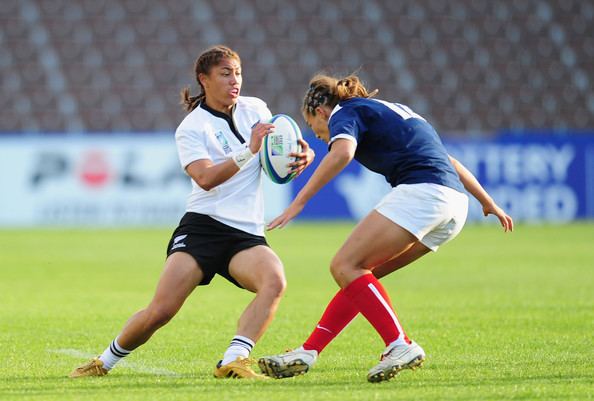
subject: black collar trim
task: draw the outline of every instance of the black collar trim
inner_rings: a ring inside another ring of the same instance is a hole
[[[245,144],[245,139],[241,135],[235,126],[232,117],[222,112],[215,110],[204,103],[206,102],[201,102],[199,106],[216,117],[224,119],[228,124],[231,130],[236,137],[240,142],[240,143]]]

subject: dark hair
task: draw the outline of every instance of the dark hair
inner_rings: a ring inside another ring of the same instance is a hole
[[[323,74],[316,74],[310,81],[308,90],[304,98],[302,109],[302,114],[315,116],[317,107],[325,105],[333,108],[342,100],[357,97],[369,98],[374,96],[380,91],[376,89],[370,93],[365,87],[357,75],[353,74],[340,79]]]
[[[190,95],[190,88],[188,87],[183,88],[180,93],[181,99],[181,103],[186,111],[190,112],[196,108],[205,98],[205,91],[199,79],[199,74],[209,74],[212,67],[218,65],[222,59],[235,59],[241,63],[238,53],[223,45],[218,45],[210,48],[203,52],[196,60],[194,69],[195,73],[195,78],[202,91],[197,95],[193,96]]]

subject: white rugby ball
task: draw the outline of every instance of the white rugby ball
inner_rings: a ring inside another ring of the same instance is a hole
[[[290,153],[301,152],[301,146],[298,141],[302,136],[301,132],[296,122],[290,116],[282,114],[278,114],[273,116],[269,122],[275,126],[275,131],[265,137],[260,152],[260,162],[265,173],[274,183],[283,184],[289,182],[297,175],[290,172],[292,168],[287,166],[290,163],[294,162],[297,158],[289,156]]]

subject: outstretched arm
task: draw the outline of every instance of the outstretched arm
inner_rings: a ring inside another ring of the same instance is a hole
[[[499,220],[505,232],[509,231],[513,231],[513,220],[510,216],[506,214],[504,210],[499,207],[474,176],[468,169],[457,160],[450,155],[449,158],[456,170],[465,189],[479,201],[482,206],[484,216],[491,214],[495,215]]]
[[[353,159],[356,147],[355,143],[347,139],[338,139],[333,143],[329,152],[323,159],[307,183],[301,190],[293,201],[283,213],[268,224],[267,229],[271,230],[277,227],[282,228],[292,219],[300,213],[308,201],[324,186],[335,177],[338,173],[344,169],[349,162]]]

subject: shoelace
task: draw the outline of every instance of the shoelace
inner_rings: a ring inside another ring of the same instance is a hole
[[[397,348],[399,348],[398,346],[393,346],[388,352],[380,354],[380,361],[382,361],[386,358],[385,357],[391,356],[389,355],[394,352]]]
[[[85,365],[79,368],[80,370],[84,372],[92,370],[97,372],[101,372],[101,366],[100,366],[97,364],[95,359],[93,359]]]
[[[397,347],[392,347],[389,351],[380,355],[380,361],[382,361],[392,353],[396,348]]]

